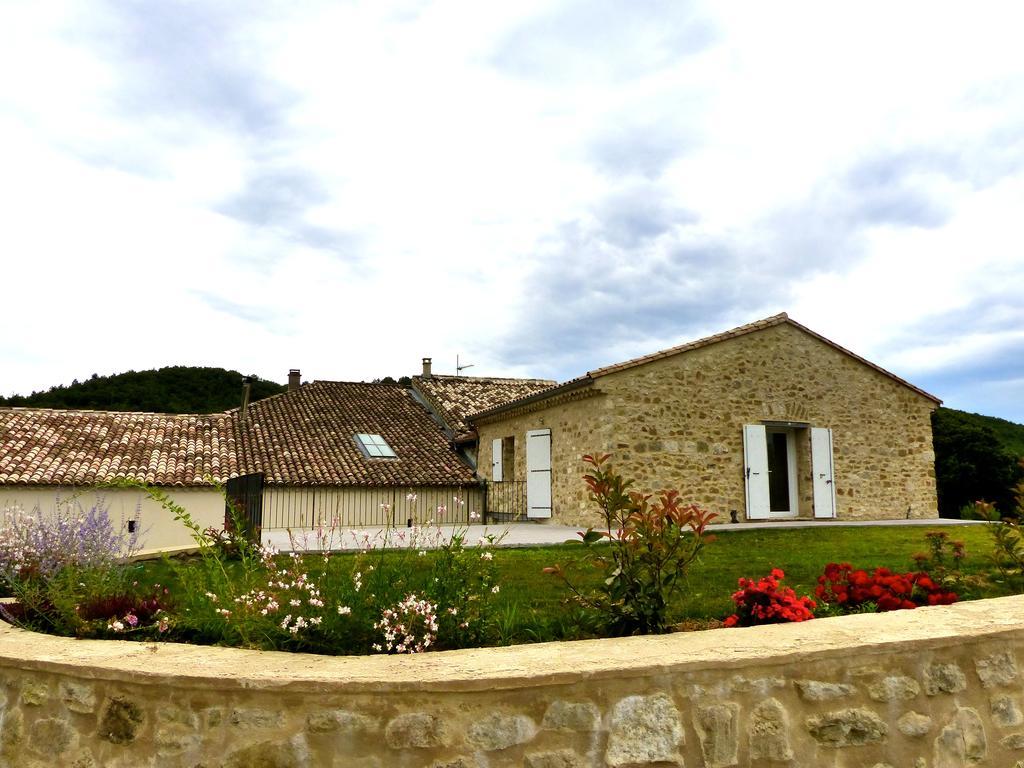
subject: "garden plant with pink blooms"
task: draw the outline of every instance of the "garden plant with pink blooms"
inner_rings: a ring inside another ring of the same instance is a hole
[[[292,537],[290,553],[282,554],[239,536],[225,545],[223,532],[201,531],[186,511],[158,492],[154,495],[192,532],[201,552],[199,561],[176,565],[183,595],[181,608],[172,620],[173,636],[254,648],[338,654],[382,652],[409,653],[438,648],[454,648],[491,643],[490,605],[499,591],[494,572],[494,547],[501,537],[489,536],[469,545],[464,526],[446,534],[437,521],[447,513],[447,504],[421,512],[410,528],[367,531],[341,529],[337,519],[315,529],[313,537]],[[340,542],[353,552],[331,551]],[[465,503],[456,496],[449,503],[458,508]],[[411,492],[406,500],[414,507],[417,497]]]

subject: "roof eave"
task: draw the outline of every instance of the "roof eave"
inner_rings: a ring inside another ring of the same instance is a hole
[[[516,408],[536,403],[563,394],[587,387],[593,383],[593,379],[589,373],[581,377],[569,381],[562,384],[522,398],[516,399],[490,409],[467,415],[467,421],[473,423],[478,419],[491,417]]]

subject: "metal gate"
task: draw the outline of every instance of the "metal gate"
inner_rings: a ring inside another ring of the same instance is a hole
[[[259,542],[263,521],[264,473],[256,473],[228,479],[226,489],[224,530],[233,530],[240,528],[240,532],[252,541]]]

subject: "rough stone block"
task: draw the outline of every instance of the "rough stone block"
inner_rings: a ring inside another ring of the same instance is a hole
[[[7,709],[3,715],[2,724],[0,724],[0,742],[6,747],[16,747],[21,744],[24,736],[24,716],[20,709]]]
[[[561,750],[532,753],[525,755],[525,768],[583,768],[586,764],[582,758],[571,750]]]
[[[542,727],[549,730],[583,732],[591,732],[600,729],[600,712],[597,706],[591,702],[573,702],[561,700],[556,700],[549,705],[543,717]]]
[[[233,709],[229,717],[229,721],[233,726],[244,728],[264,729],[281,727],[285,721],[284,711],[258,708]]]
[[[807,718],[806,723],[807,729],[815,740],[824,747],[841,748],[877,743],[885,740],[888,733],[888,726],[874,711],[864,708],[849,708]]]
[[[933,764],[934,768],[962,768],[966,765],[982,763],[985,759],[987,751],[987,741],[982,721],[976,710],[969,708],[959,708],[949,723],[943,729],[934,742],[934,755]]]
[[[179,724],[168,724],[157,729],[154,738],[158,755],[164,757],[195,749],[201,742],[201,738],[198,733],[192,730],[187,726]]]
[[[288,742],[262,742],[232,752],[223,764],[223,768],[306,768],[309,764],[309,755],[304,743],[298,739],[293,739]]]
[[[920,686],[916,680],[910,677],[899,675],[889,676],[871,684],[868,689],[868,695],[873,701],[886,702],[911,699],[917,697],[920,693]]]
[[[191,729],[198,729],[200,721],[198,714],[187,709],[177,706],[166,706],[158,709],[156,713],[156,719],[159,723],[184,726]]]
[[[784,688],[787,683],[784,677],[770,677],[748,678],[741,676],[734,676],[730,682],[731,691],[742,693],[751,692],[766,694],[775,689]]]
[[[65,707],[72,712],[84,714],[94,713],[96,706],[96,695],[92,685],[70,681],[62,681],[59,686],[58,691],[59,696]]]
[[[466,735],[467,742],[473,746],[486,751],[494,751],[506,749],[512,746],[530,741],[536,735],[537,727],[534,721],[526,715],[495,712],[471,724]]]
[[[43,683],[30,680],[26,680],[23,684],[20,696],[20,700],[23,705],[30,706],[41,706],[47,702],[49,698],[49,686]]]
[[[379,757],[373,755],[356,758],[344,753],[339,755],[335,755],[332,761],[332,768],[385,768]],[[387,768],[391,768],[390,763]]]
[[[665,694],[629,696],[617,702],[612,710],[606,760],[607,765],[613,767],[662,762],[673,763],[682,762],[678,749],[684,738],[684,732],[680,720],[680,714],[671,698]]]
[[[54,757],[64,754],[70,747],[75,738],[75,731],[67,721],[59,718],[52,717],[40,719],[34,722],[29,729],[28,740],[28,746],[34,751],[42,755]]]
[[[459,756],[452,759],[447,759],[436,761],[431,765],[431,768],[480,768],[480,763],[476,758],[463,756]]]
[[[976,659],[974,663],[977,674],[984,688],[1008,685],[1016,681],[1018,677],[1018,671],[1015,659],[1012,653],[1008,651],[1003,651],[984,658]]]
[[[98,734],[100,738],[115,744],[129,744],[137,738],[144,720],[143,710],[135,703],[122,696],[117,696],[108,701],[98,727]]]
[[[921,737],[928,733],[932,728],[933,722],[932,718],[926,715],[911,711],[901,716],[897,721],[897,729],[904,735],[913,738]]]
[[[955,693],[965,690],[967,686],[965,674],[956,663],[946,663],[944,664],[932,664],[925,670],[924,679],[924,688],[927,695],[932,696],[942,693]]]
[[[447,745],[451,741],[443,720],[429,713],[407,713],[396,717],[387,724],[385,731],[385,739],[388,746],[394,749],[416,748],[421,749],[435,748]]]
[[[335,710],[322,710],[309,713],[306,719],[306,729],[311,733],[319,733],[336,732],[348,735],[366,734],[375,732],[380,728],[376,720],[359,713],[339,709]]]
[[[211,707],[213,708],[208,708],[203,711],[203,718],[205,727],[208,729],[219,727],[224,721],[224,710],[219,707]]]
[[[790,743],[788,733],[788,719],[781,703],[777,699],[771,698],[760,703],[753,711],[749,720],[748,727],[751,760],[765,759],[770,761],[781,762],[792,760],[794,755]]]
[[[739,705],[734,703],[699,707],[694,714],[694,723],[705,764],[709,768],[721,768],[738,764],[738,729]]]
[[[1024,716],[1015,698],[1008,696],[995,696],[990,701],[990,709],[993,722],[1000,727],[1014,727],[1024,723]]]
[[[1000,739],[1000,743],[1004,748],[1017,751],[1024,750],[1024,733],[1017,733],[1008,735]]]
[[[848,697],[855,693],[856,689],[853,685],[842,683],[834,683],[811,680],[795,680],[794,684],[801,698],[807,701],[814,702],[832,700]]]

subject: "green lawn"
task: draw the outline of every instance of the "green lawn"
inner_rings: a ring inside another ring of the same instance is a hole
[[[910,526],[874,527],[831,527],[735,530],[721,532],[705,549],[699,562],[691,569],[674,607],[676,618],[723,618],[732,612],[731,596],[741,576],[760,577],[775,567],[785,570],[787,583],[801,594],[812,594],[825,565],[830,562],[849,562],[856,567],[870,569],[882,566],[901,571],[914,570],[912,554],[927,550],[924,534],[931,528]],[[569,545],[503,551],[498,559],[503,593],[509,602],[546,612],[557,608],[565,595],[565,589],[558,580],[540,571],[544,566],[560,563],[574,573],[596,582],[598,576],[579,565],[580,548]],[[967,526],[942,526],[951,538],[965,542],[967,555],[963,570],[971,575],[990,571],[992,544],[985,525]],[[990,584],[962,597],[969,599],[1002,595],[1011,592],[1009,588],[993,580]]]
[[[722,619],[733,612],[730,597],[740,577],[761,577],[777,566],[786,572],[786,583],[800,594],[813,594],[819,576],[828,562],[845,562],[868,570],[881,566],[900,571],[916,570],[911,555],[928,549],[925,537],[928,527],[895,526],[889,527],[828,527],[734,530],[722,531],[706,546],[700,560],[693,565],[671,605],[670,620],[699,626],[709,620]],[[570,593],[560,579],[542,572],[544,567],[558,564],[582,587],[597,585],[602,574],[583,561],[584,548],[570,544],[556,546],[498,549],[493,556],[500,590],[493,613],[498,643],[593,637],[595,629],[586,614],[566,600]],[[951,540],[965,541],[967,555],[962,565],[970,586],[959,590],[963,600],[999,596],[1019,590],[1020,584],[1003,584],[992,567],[990,534],[985,526],[942,526]],[[436,553],[414,558],[397,551],[386,555],[409,576],[428,576]],[[176,572],[167,562],[153,561],[138,566],[139,581],[176,585]],[[339,554],[331,560],[329,578],[347,578],[356,565],[355,555]],[[312,574],[324,568],[321,558],[310,558],[307,567]]]

